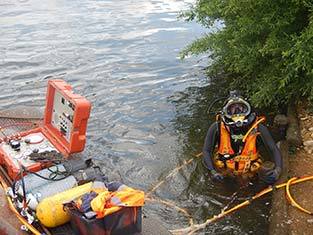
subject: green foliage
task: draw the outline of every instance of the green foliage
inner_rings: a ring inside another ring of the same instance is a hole
[[[210,76],[216,76],[223,73],[230,81],[230,85],[244,91],[256,106],[263,106],[278,105],[306,97],[313,101],[313,0],[307,0],[198,0],[194,6],[187,12],[182,14],[188,21],[195,20],[212,31],[196,40],[181,52],[182,59],[190,54],[208,53],[210,60],[208,71]]]

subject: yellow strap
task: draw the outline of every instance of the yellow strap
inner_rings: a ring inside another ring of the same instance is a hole
[[[261,118],[255,122],[245,135],[246,136],[244,136],[242,141],[245,142],[246,139],[251,132],[256,126],[257,128],[257,125],[266,120],[265,119],[263,116],[262,118]]]

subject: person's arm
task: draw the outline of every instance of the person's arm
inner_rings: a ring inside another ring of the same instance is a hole
[[[262,180],[266,183],[269,184],[273,184],[278,180],[282,170],[283,165],[281,153],[271,135],[267,127],[261,124],[260,123],[259,130],[260,134],[263,142],[268,151],[272,158],[275,164],[275,168],[266,172]]]
[[[204,163],[207,169],[210,171],[214,170],[213,161],[213,155],[215,147],[217,142],[218,134],[218,123],[216,122],[209,127],[205,140],[203,148],[203,155]]]
[[[280,151],[272,137],[267,127],[261,124],[259,126],[259,131],[263,142],[271,157],[275,164],[275,166],[280,168],[281,170],[283,166],[282,160],[282,157]]]

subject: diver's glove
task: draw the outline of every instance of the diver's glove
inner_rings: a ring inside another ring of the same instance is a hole
[[[211,175],[211,176],[214,181],[221,182],[225,179],[224,178],[222,174],[217,172],[217,171],[213,169],[213,170],[210,171]]]
[[[281,173],[281,168],[279,167],[274,167],[276,168],[266,171],[262,177],[262,179],[261,180],[265,182],[267,184],[271,185],[273,184],[278,180]]]

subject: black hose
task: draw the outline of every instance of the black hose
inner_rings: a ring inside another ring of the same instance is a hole
[[[27,202],[26,199],[26,194],[25,183],[24,178],[23,174],[24,176],[24,170],[25,170],[22,166],[20,173],[21,171],[21,175],[22,189],[23,194],[22,198],[23,196],[23,201],[24,205],[22,206],[25,206]]]
[[[228,98],[229,97],[220,97],[216,99],[211,102],[207,110],[207,114],[215,114],[215,112],[211,112],[212,107],[218,102],[222,100],[224,100]]]
[[[15,192],[17,180],[18,180],[18,176],[21,175],[22,175],[22,179],[23,177],[23,171],[22,167],[20,167],[20,171],[19,172],[15,177],[13,180],[12,185],[12,187],[13,195],[16,196],[16,192]]]
[[[49,177],[40,176],[42,175],[36,173],[36,172],[27,171],[28,173],[33,174],[36,176],[45,180],[54,181],[60,181],[65,179],[70,175],[67,175],[61,178],[57,179],[54,179],[57,177],[55,176],[51,178]]]
[[[46,168],[52,173],[48,176],[50,177],[45,177],[35,172],[33,172],[26,170],[26,172],[34,175],[45,180],[54,181],[60,181],[65,179],[70,176],[72,172],[70,171],[60,171],[57,166],[58,165],[54,165],[58,168],[57,169],[56,171],[52,171],[50,168]],[[59,175],[63,175],[64,177],[57,179],[56,178],[57,176],[61,176]]]
[[[46,169],[52,173],[48,176],[50,177],[45,177],[35,172],[29,171],[26,168],[26,172],[34,175],[45,180],[54,181],[60,181],[65,179],[71,175],[72,174],[73,166],[68,160],[64,159],[63,160],[59,160],[51,161],[54,165]],[[57,164],[61,164],[65,162],[68,162],[70,166],[70,170],[60,171]],[[54,171],[50,168],[52,167],[57,167],[56,168],[56,171]],[[57,179],[55,178],[58,176],[64,176],[64,177]]]

